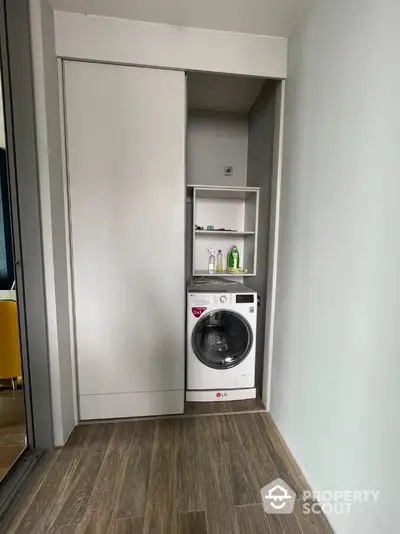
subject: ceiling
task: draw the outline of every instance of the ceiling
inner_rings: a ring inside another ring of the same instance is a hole
[[[56,10],[67,11],[161,23],[219,30],[283,37],[289,37],[297,22],[308,0],[48,0]]]

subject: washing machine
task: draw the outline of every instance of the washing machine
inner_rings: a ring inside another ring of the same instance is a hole
[[[255,380],[256,331],[257,311],[257,293],[242,284],[221,279],[206,281],[192,281],[188,284],[187,307],[187,367],[186,400],[200,402],[248,399],[256,397]]]

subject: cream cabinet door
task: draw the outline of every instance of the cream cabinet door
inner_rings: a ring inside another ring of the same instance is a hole
[[[64,65],[65,115],[76,332],[76,346],[80,413],[81,419],[140,416],[182,412],[184,399],[185,291],[184,269],[186,84],[184,72],[91,63],[66,61]]]

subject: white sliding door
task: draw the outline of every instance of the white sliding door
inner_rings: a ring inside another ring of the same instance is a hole
[[[182,412],[184,395],[184,295],[185,121],[186,114],[185,77],[183,72],[68,61],[64,65],[64,83],[75,309],[78,382],[81,419],[140,416]]]

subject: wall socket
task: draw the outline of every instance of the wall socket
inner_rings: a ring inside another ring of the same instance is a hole
[[[224,167],[224,175],[227,176],[232,176],[233,174],[233,167],[229,165],[225,166]]]

